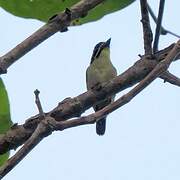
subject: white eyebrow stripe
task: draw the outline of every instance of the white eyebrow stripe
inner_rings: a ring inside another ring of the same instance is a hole
[[[94,54],[94,58],[97,58],[98,56],[98,55],[102,49],[102,48],[104,44],[103,42],[99,47],[95,55]]]

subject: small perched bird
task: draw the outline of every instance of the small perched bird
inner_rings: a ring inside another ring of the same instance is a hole
[[[93,51],[90,64],[86,72],[86,81],[87,89],[89,90],[94,88],[98,85],[102,85],[112,79],[117,75],[117,72],[115,68],[111,62],[110,57],[110,45],[111,39],[109,39],[105,42],[101,42],[96,45]],[[104,135],[106,127],[106,117],[103,118],[97,121],[96,126],[96,133],[99,135]],[[109,97],[99,102],[94,106],[93,107],[95,111],[97,111],[103,108],[109,104],[114,100],[114,96],[110,97]]]

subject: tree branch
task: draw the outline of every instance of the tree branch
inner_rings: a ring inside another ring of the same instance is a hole
[[[144,45],[145,55],[151,55],[152,53],[152,46],[153,36],[150,25],[149,18],[148,10],[147,5],[147,0],[140,0],[141,10],[142,20],[141,20],[143,27],[143,31]]]
[[[164,80],[164,84],[166,82],[168,82],[179,87],[180,87],[180,78],[179,78],[167,71],[163,73],[160,75],[160,78]]]
[[[139,82],[147,76],[158,63],[159,62],[165,59],[168,54],[174,46],[174,43],[168,47],[158,52],[152,57],[156,58],[151,60],[149,56],[144,56],[139,60],[131,67],[127,70],[102,87],[99,91],[93,91],[91,90],[81,94],[79,96],[72,98],[67,98],[63,101],[59,103],[57,107],[44,115],[55,119],[57,121],[64,121],[71,118],[80,116],[84,111],[91,107],[96,103],[101,100],[109,96],[117,93],[125,89],[134,85]],[[15,125],[5,134],[0,136],[0,155],[12,149],[15,149],[24,143],[32,134],[35,130],[40,121],[39,119],[39,115],[30,118],[22,125]],[[178,56],[175,58],[177,59],[180,57]]]
[[[111,104],[98,111],[97,112],[85,117],[83,117],[76,119],[67,121],[57,122],[52,118],[48,116],[43,119],[42,120],[38,125],[36,129],[30,138],[26,141],[24,145],[14,156],[9,159],[5,165],[0,168],[0,177],[2,178],[20,162],[38,143],[45,137],[49,135],[55,130],[62,130],[66,128],[74,127],[78,125],[94,123],[103,117],[114,111],[120,107],[128,103],[129,102],[138,94],[160,75],[167,70],[170,64],[174,59],[180,52],[180,42],[179,40],[170,52],[163,61],[159,62],[151,72],[135,87],[126,94]],[[38,102],[40,103],[38,95],[36,93],[36,100],[38,97]]]
[[[1,179],[6,175],[29,153],[43,138],[51,134],[52,131],[51,130],[50,126],[48,124],[49,119],[47,117],[45,122],[43,119],[38,125],[36,129],[32,135],[25,143],[21,149],[17,151],[17,153],[9,159],[8,160],[1,168],[0,166],[0,179]]]
[[[39,91],[35,91],[36,103],[40,114],[30,118],[22,125],[15,124],[6,134],[0,136],[0,155],[23,144],[23,146],[14,156],[9,159],[5,165],[0,168],[0,180],[19,163],[39,142],[54,131],[57,130],[62,130],[76,126],[94,123],[103,117],[114,111],[120,107],[128,103],[154,80],[158,77],[160,77],[169,82],[178,86],[180,86],[180,80],[176,77],[168,72],[165,72],[168,68],[171,62],[179,58],[180,50],[180,41],[154,54],[154,56],[148,56],[152,54],[152,35],[147,8],[147,0],[141,0],[141,4],[142,20],[144,36],[144,43],[145,55],[131,67],[123,73],[109,82],[99,89],[91,90],[84,93],[74,98],[67,98],[58,104],[58,106],[48,113],[44,113],[39,98]],[[24,41],[17,46],[5,55],[0,58],[0,74],[5,73],[10,65],[11,65],[21,57],[45,40],[58,31],[64,32],[73,20],[81,17],[87,14],[88,11],[103,1],[103,0],[83,0],[70,9],[66,9],[65,12],[61,13],[50,18],[49,22]],[[87,109],[91,107],[100,100],[104,99],[138,83],[141,82],[126,94],[111,104],[98,111],[87,116],[69,120],[71,118],[78,117]]]
[[[102,109],[85,117],[83,117],[76,119],[71,120],[63,122],[59,124],[57,124],[55,130],[63,130],[67,128],[73,127],[81,125],[94,123],[105,116],[106,116],[124,105],[128,103],[137,95],[144,89],[153,81],[159,76],[163,73],[168,72],[165,70],[167,70],[171,62],[176,58],[179,53],[180,55],[180,39],[176,44],[163,61],[159,62],[154,68],[142,81],[126,94],[122,96],[114,102],[113,102],[109,105],[106,106]],[[63,123],[63,127],[62,124],[62,123]]]
[[[81,0],[80,2],[71,7],[72,8],[64,11],[64,12],[54,16],[50,19],[48,23],[43,26],[38,30],[26,39],[11,50],[6,54],[4,56],[0,57],[0,74],[6,73],[8,68],[15,62],[20,58],[37,46],[44,41],[54,34],[59,31],[64,32],[73,20],[86,16],[88,12],[89,11],[99,4],[103,2],[105,0]]]

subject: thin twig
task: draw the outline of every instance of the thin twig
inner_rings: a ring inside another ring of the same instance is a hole
[[[180,35],[178,35],[175,33],[171,31],[167,30],[166,29],[166,33],[168,33],[178,38],[180,38]]]
[[[51,134],[52,131],[51,128],[47,122],[52,118],[48,117],[48,120],[45,121],[45,115],[43,111],[39,96],[40,92],[37,88],[34,92],[35,96],[35,102],[39,111],[39,116],[40,122],[37,127],[33,134],[31,136],[25,143],[21,149],[12,157],[8,160],[6,164],[1,168],[0,169],[0,179],[1,179],[17,165],[32,149],[45,137],[50,134]]]
[[[159,39],[161,31],[162,22],[164,10],[165,2],[165,0],[160,0],[159,9],[156,28],[155,35],[155,37],[153,47],[153,53],[157,52],[158,50]]]
[[[152,45],[153,35],[151,30],[151,26],[150,25],[148,12],[147,5],[147,0],[140,0],[141,10],[142,20],[141,20],[143,27],[143,31],[144,45],[145,55],[151,55],[152,53]]]
[[[170,34],[178,38],[180,38],[180,36],[175,33],[171,31],[166,29],[161,25],[161,32],[160,30],[161,35],[163,35]],[[154,13],[152,9],[148,3],[148,10],[152,18],[157,25],[157,18]]]
[[[165,72],[160,75],[160,78],[164,80],[164,83],[167,82],[177,86],[180,87],[180,78],[179,78],[172,74],[168,71]]]
[[[43,110],[40,100],[39,96],[40,92],[37,88],[34,92],[35,96],[35,102],[39,111],[40,119],[44,119],[45,115],[43,111]]]

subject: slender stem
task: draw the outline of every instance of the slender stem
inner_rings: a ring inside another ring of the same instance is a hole
[[[165,33],[168,33],[178,38],[180,38],[180,35],[177,34],[168,30],[164,30],[167,32]]]
[[[175,33],[170,31],[170,30],[165,29],[162,25],[161,23],[161,32],[160,30],[161,35],[171,34],[172,35],[178,38],[180,38],[180,36],[179,35]],[[149,4],[147,4],[148,6],[148,10],[152,18],[157,25],[157,18],[154,13],[152,9]]]
[[[44,114],[43,110],[39,96],[40,92],[37,88],[34,92],[35,96],[35,102],[39,111],[40,119],[44,119],[45,115],[45,112]]]
[[[164,73],[160,75],[160,78],[164,80],[164,84],[166,82],[168,82],[179,87],[180,87],[180,78],[179,78],[176,76],[172,74],[168,71],[164,72]]]
[[[159,10],[158,15],[156,29],[154,42],[153,47],[153,53],[157,52],[158,49],[159,39],[161,31],[161,27],[163,15],[164,12],[165,0],[160,0]]]

